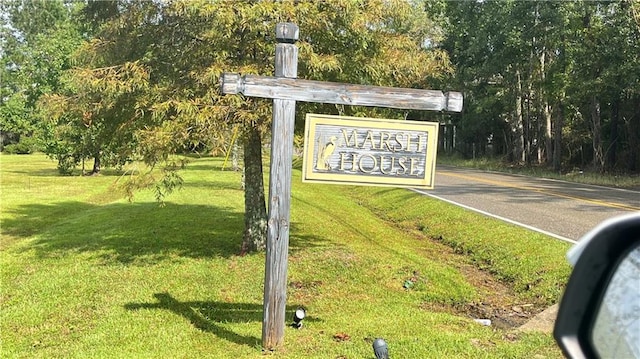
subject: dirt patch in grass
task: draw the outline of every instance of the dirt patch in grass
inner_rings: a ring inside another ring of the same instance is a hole
[[[440,303],[426,302],[421,305],[421,309],[432,311],[449,313],[473,319],[490,319],[492,327],[507,330],[518,328],[547,308],[543,305],[538,303],[530,303],[522,300],[513,289],[490,273],[468,262],[468,258],[451,247],[445,244],[441,240],[424,235],[420,232],[414,232],[417,240],[429,240],[440,258],[461,272],[465,278],[478,292],[480,300],[469,303],[452,305]]]
[[[467,266],[467,268],[462,269],[467,279],[480,291],[481,295],[482,301],[478,303],[473,303],[463,308],[465,313],[469,316],[476,319],[491,319],[493,326],[504,329],[509,329],[520,326],[526,322],[532,317],[545,309],[545,307],[531,303],[519,301],[517,296],[510,287],[495,279],[492,275],[472,266]]]
[[[491,321],[491,327],[507,330],[517,328],[529,321],[534,316],[543,311],[546,307],[533,303],[528,303],[520,301],[514,291],[506,285],[495,278],[489,273],[471,265],[459,262],[455,264],[465,277],[479,292],[480,301],[459,305],[449,305],[437,303],[423,303],[420,308],[424,310],[446,312],[474,319],[487,319]],[[462,257],[449,248],[448,255]]]

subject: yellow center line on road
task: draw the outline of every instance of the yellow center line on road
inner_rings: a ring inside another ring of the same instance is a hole
[[[624,204],[593,199],[565,194],[529,186],[523,186],[501,181],[495,181],[473,176],[454,173],[446,171],[439,171],[436,173],[451,177],[455,177],[494,185],[536,192],[552,196],[575,200],[602,206],[633,211],[640,211],[640,208]]]

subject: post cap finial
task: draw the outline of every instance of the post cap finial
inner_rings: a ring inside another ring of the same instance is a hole
[[[224,94],[234,94],[243,93],[244,89],[244,84],[243,79],[240,74],[234,73],[223,73],[219,80],[221,91]]]
[[[443,95],[445,96],[444,106],[443,110],[451,112],[462,112],[463,106],[463,94],[459,92],[447,92]]]
[[[296,42],[299,38],[299,27],[294,23],[286,22],[288,23],[278,23],[276,26],[276,40],[281,43],[292,43]]]

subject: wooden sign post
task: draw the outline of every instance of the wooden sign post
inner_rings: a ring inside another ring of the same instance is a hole
[[[298,50],[295,44],[299,36],[298,25],[291,23],[280,23],[276,27],[275,77],[224,73],[221,77],[221,87],[224,94],[242,94],[249,97],[273,98],[272,142],[269,199],[264,292],[264,307],[262,333],[263,348],[271,350],[282,344],[284,336],[290,215],[291,177],[295,112],[295,102],[300,101],[352,105],[384,107],[404,109],[460,112],[462,108],[462,93],[452,92],[444,94],[440,91],[356,85],[297,79],[297,56]]]
[[[273,105],[271,167],[269,186],[268,230],[267,234],[264,294],[263,301],[264,305],[262,335],[263,348],[271,349],[281,344],[284,336],[288,256],[292,160],[295,114],[295,100],[275,98]],[[277,24],[276,37],[279,42],[276,46],[275,61],[275,76],[285,78],[297,78],[297,47],[294,43],[298,38],[298,27],[294,23]]]

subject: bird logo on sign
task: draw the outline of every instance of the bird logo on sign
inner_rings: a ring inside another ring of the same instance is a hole
[[[317,141],[319,145],[318,150],[316,157],[316,164],[315,169],[320,170],[330,171],[331,169],[329,160],[333,153],[335,149],[338,138],[337,136],[331,136],[328,142],[321,146],[320,147],[321,140],[319,137]]]

